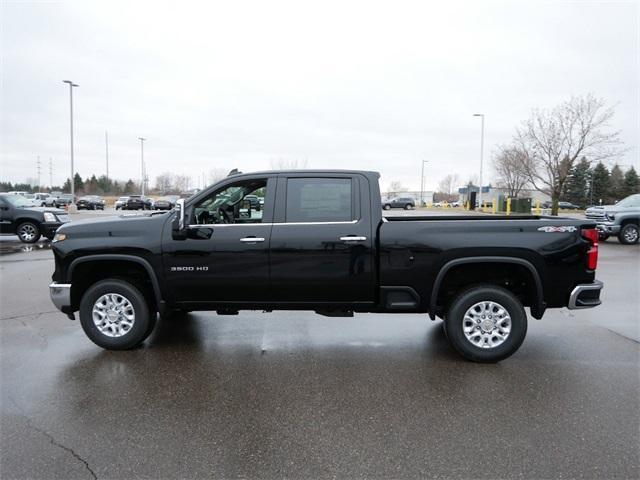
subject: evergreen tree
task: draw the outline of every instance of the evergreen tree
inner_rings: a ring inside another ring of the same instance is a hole
[[[70,193],[71,189],[71,185],[70,180],[71,179],[67,178],[64,183],[62,188],[62,192],[65,193]]]
[[[126,183],[124,189],[124,193],[127,194],[131,194],[135,193],[136,189],[136,187],[134,183],[130,178]]]
[[[74,186],[75,194],[77,194],[83,190],[84,184],[81,176],[77,173],[74,176]]]
[[[636,171],[632,165],[629,170],[625,173],[624,178],[624,197],[637,193],[640,193],[640,179]]]
[[[605,204],[608,197],[609,179],[609,172],[606,166],[600,161],[592,171],[593,204]]]
[[[625,197],[625,192],[624,175],[620,167],[616,164],[612,169],[609,176],[608,201],[607,203],[612,204],[620,200]]]
[[[580,162],[576,163],[571,170],[565,186],[565,192],[564,196],[565,200],[580,206],[586,206],[589,202],[590,176],[590,165],[586,158],[583,156]]]

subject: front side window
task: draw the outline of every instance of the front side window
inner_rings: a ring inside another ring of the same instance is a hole
[[[287,182],[286,207],[286,223],[313,222],[340,222],[353,220],[352,179],[334,178],[290,178]]]
[[[235,183],[216,191],[196,204],[193,211],[193,224],[233,224],[262,223],[263,207],[259,199],[265,197],[267,182],[266,178]]]

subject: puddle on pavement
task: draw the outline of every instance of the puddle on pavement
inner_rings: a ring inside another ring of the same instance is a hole
[[[34,244],[25,244],[19,241],[2,241],[0,244],[0,256],[18,253],[38,251],[49,250],[51,249],[51,242],[47,241],[38,242]]]

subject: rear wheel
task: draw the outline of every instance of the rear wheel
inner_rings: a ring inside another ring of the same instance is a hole
[[[16,232],[21,242],[26,243],[33,243],[37,242],[41,238],[41,233],[39,227],[36,223],[32,222],[23,222],[17,227]]]
[[[383,207],[384,210],[388,210],[392,207],[388,204],[385,204]]]
[[[404,210],[409,210],[413,208],[413,205],[411,204],[406,204],[404,208],[406,209]]]
[[[456,351],[468,360],[485,363],[496,362],[507,358],[517,351],[526,336],[527,326],[527,318],[522,303],[512,293],[505,289],[491,285],[478,285],[463,292],[451,303],[445,319],[447,338]]]
[[[133,348],[145,340],[152,333],[156,320],[156,313],[151,311],[143,294],[137,287],[127,281],[116,279],[108,279],[97,282],[88,289],[82,297],[80,305],[80,322],[85,333],[94,343],[103,348],[113,350],[124,350]]]
[[[630,245],[638,243],[640,236],[638,225],[630,223],[625,225],[621,228],[618,238],[621,244]]]

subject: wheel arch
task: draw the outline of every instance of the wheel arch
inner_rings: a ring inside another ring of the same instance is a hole
[[[429,315],[431,319],[435,319],[438,303],[439,294],[447,278],[447,274],[451,273],[456,267],[478,265],[490,263],[514,265],[524,269],[529,273],[535,291],[530,306],[531,313],[534,318],[539,319],[543,316],[546,306],[544,300],[544,293],[542,281],[539,273],[536,268],[530,261],[516,257],[496,256],[477,256],[455,259],[451,260],[444,264],[437,275],[432,288],[429,307]]]
[[[144,271],[146,275],[146,279],[148,279],[156,306],[160,310],[163,305],[162,295],[159,282],[156,274],[150,263],[145,259],[134,255],[118,254],[98,254],[96,255],[89,255],[77,258],[72,261],[66,273],[66,280],[73,285],[74,273],[79,272],[83,272],[90,268],[95,264],[106,262],[110,262],[110,267],[109,272],[113,270],[114,265],[128,265],[135,266],[138,272]],[[72,290],[72,298],[74,296]],[[117,271],[115,275],[117,277]]]

